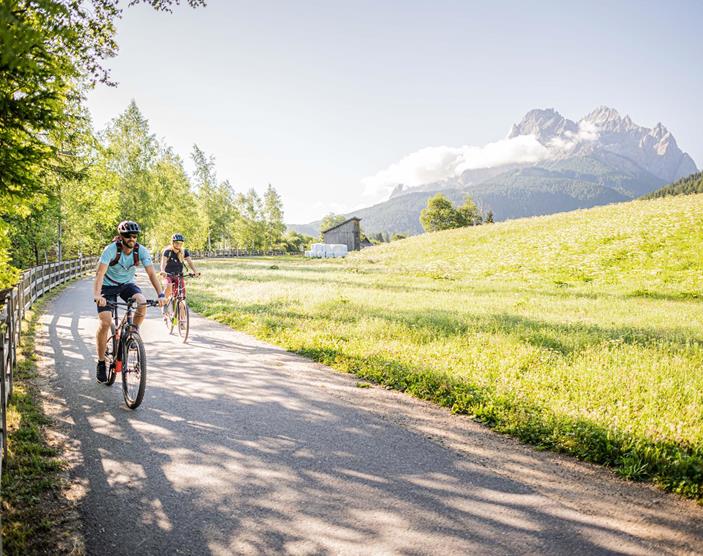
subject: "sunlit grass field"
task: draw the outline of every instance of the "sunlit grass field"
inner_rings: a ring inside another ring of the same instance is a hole
[[[306,260],[291,257],[201,261],[204,279],[189,282],[189,297],[194,308],[203,314],[331,366],[439,403],[543,448],[564,451],[609,466],[628,478],[652,480],[671,490],[703,501],[703,195],[644,201],[420,236],[364,250],[343,260]]]

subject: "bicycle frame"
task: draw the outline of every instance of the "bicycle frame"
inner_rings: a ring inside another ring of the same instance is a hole
[[[158,304],[158,301],[148,300],[143,304],[139,304],[131,298],[127,303],[113,302],[108,301],[107,304],[111,309],[113,320],[115,327],[116,352],[114,354],[114,371],[119,374],[122,370],[122,345],[124,340],[127,336],[127,332],[134,326],[133,321],[137,306],[154,306]],[[120,321],[118,310],[120,306],[127,308]]]
[[[170,273],[166,275],[168,276],[177,278],[176,282],[173,287],[175,291],[173,289],[170,297],[173,299],[186,299],[185,286],[185,277],[195,277],[196,275],[192,273]]]

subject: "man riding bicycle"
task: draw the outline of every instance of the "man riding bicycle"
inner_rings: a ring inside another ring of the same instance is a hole
[[[96,302],[99,320],[96,336],[98,359],[96,370],[96,378],[98,383],[107,383],[105,353],[112,314],[107,302],[116,302],[118,294],[125,302],[133,297],[138,304],[133,323],[138,326],[144,321],[146,310],[145,305],[146,299],[135,282],[136,267],[141,263],[158,295],[160,305],[163,305],[164,294],[153,266],[153,261],[147,249],[137,243],[137,237],[140,232],[139,224],[131,221],[123,221],[117,227],[118,235],[113,242],[106,246],[100,258],[94,283],[94,301]]]
[[[171,245],[163,250],[160,265],[160,274],[165,277],[166,283],[165,295],[167,300],[171,297],[174,286],[178,287],[178,282],[181,278],[178,275],[183,273],[184,267],[186,263],[195,275],[199,277],[200,273],[196,270],[190,255],[189,251],[183,247],[185,239],[183,235],[179,233],[174,233],[171,239]]]

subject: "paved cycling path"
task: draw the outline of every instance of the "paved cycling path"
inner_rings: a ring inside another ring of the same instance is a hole
[[[110,388],[94,383],[94,335],[96,321],[89,280],[74,283],[47,306],[37,344],[44,370],[55,374],[52,380],[62,431],[67,435],[88,554],[505,554],[692,553],[703,550],[703,508],[643,485],[627,484],[602,469],[551,454],[540,453],[436,407],[381,388],[359,388],[354,377],[342,375],[200,317],[193,318],[191,344],[183,345],[166,331],[153,308],[143,327],[149,365],[149,378],[143,406],[133,413],[124,406],[118,382]]]

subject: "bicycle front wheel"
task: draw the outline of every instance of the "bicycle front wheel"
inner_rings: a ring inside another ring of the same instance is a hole
[[[187,340],[189,331],[189,311],[187,303],[185,299],[181,299],[178,303],[177,313],[178,317],[178,330],[184,344]]]
[[[106,385],[111,386],[115,381],[116,377],[115,362],[117,354],[117,349],[116,332],[114,323],[111,323],[111,332],[106,347],[105,359],[107,376],[107,380]]]
[[[132,332],[125,341],[123,347],[123,357],[124,365],[122,371],[122,380],[124,400],[127,406],[131,409],[136,409],[142,402],[145,391],[147,375],[147,369],[146,356],[144,346],[139,334]]]
[[[178,300],[174,297],[172,301],[169,304],[169,321],[168,319],[169,334],[173,334],[173,330],[176,325],[178,317],[177,308],[178,310]]]

